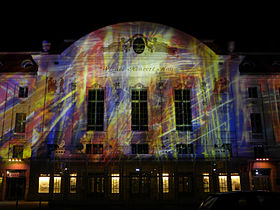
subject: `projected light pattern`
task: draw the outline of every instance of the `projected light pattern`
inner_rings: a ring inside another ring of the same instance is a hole
[[[24,105],[14,92],[14,86],[18,87],[18,81],[25,83],[30,88],[29,103],[25,137],[27,146],[32,146],[32,153],[34,157],[47,155],[53,144],[58,144],[57,151],[61,151],[60,157],[74,157],[86,152],[86,144],[103,144],[103,154],[88,155],[88,158],[97,161],[108,161],[125,157],[129,159],[154,157],[158,159],[183,157],[177,150],[175,145],[182,144],[193,144],[193,155],[186,155],[185,157],[198,158],[229,157],[229,153],[241,142],[246,145],[247,122],[244,118],[245,112],[241,100],[244,93],[240,92],[238,79],[239,75],[238,69],[239,61],[231,60],[230,56],[218,56],[205,45],[189,35],[163,25],[139,22],[109,26],[93,32],[78,40],[60,55],[51,55],[45,54],[32,56],[39,66],[37,78],[33,78],[15,75],[5,78],[6,82],[1,82],[0,94],[1,100],[1,119],[12,118],[13,122],[8,126],[1,120],[1,158],[8,157],[10,145],[14,137],[14,109]],[[131,131],[131,89],[147,89],[148,121],[148,131]],[[103,131],[87,131],[88,89],[104,89],[104,122]],[[174,93],[175,89],[190,89],[192,121],[192,131],[176,131],[176,122]],[[149,154],[139,155],[132,154],[131,144],[149,144]],[[24,157],[30,157],[31,150]]]

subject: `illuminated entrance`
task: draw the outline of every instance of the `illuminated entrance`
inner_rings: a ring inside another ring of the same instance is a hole
[[[271,191],[271,185],[270,176],[271,170],[270,168],[266,168],[262,169],[263,168],[252,169],[252,178],[253,190],[270,191]]]

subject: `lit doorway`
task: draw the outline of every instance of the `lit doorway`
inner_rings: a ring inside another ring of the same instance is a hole
[[[262,168],[252,169],[252,182],[253,190],[260,191],[271,191],[271,186],[270,173],[271,169],[266,168],[264,169]]]

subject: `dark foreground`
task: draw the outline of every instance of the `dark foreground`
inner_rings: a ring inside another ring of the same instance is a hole
[[[37,201],[0,201],[0,210],[31,210],[35,209],[40,210],[40,209],[45,210],[87,210],[91,209],[114,210],[153,210],[157,209],[162,210],[196,210],[198,206],[192,206],[180,203],[173,203],[160,201],[148,202],[132,202],[134,201],[126,202],[115,202],[109,201],[105,203],[87,202],[82,202],[76,203],[72,202],[58,203],[50,203],[46,201],[39,202]]]

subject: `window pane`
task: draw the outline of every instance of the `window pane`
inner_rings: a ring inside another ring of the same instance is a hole
[[[210,188],[209,175],[210,174],[207,173],[203,174],[203,191],[206,192],[210,192]]]
[[[60,193],[61,191],[61,177],[54,177],[54,184],[53,193]]]
[[[111,181],[111,192],[114,193],[119,193],[119,174],[112,174]]]
[[[96,192],[99,193],[103,193],[104,191],[104,177],[96,177]]]
[[[131,182],[131,193],[135,194],[133,193],[139,193],[140,192],[139,187],[139,177],[132,177]]]
[[[136,145],[137,144],[133,144],[131,145],[132,153],[133,154],[137,154]]]
[[[140,100],[147,100],[147,90],[141,90],[140,93]]]
[[[91,177],[90,180],[90,190],[91,188],[90,192],[94,193],[95,191],[95,181],[94,177]]]
[[[190,90],[186,89],[182,90],[175,90],[174,94],[175,102],[175,110],[176,126],[176,130],[181,131],[192,131],[192,115],[191,111],[190,94]]]
[[[251,120],[251,125],[253,134],[254,133],[262,133],[262,128],[261,115],[258,113],[252,113],[250,116]]]
[[[26,118],[26,113],[16,113],[15,132],[19,133],[23,133],[25,132]]]
[[[88,96],[88,100],[95,100],[96,98],[96,91],[94,90],[89,90],[88,94],[89,92]]]
[[[101,89],[97,90],[97,100],[103,101],[104,99],[104,90],[99,90]]]
[[[257,87],[249,87],[248,90],[248,94],[249,98],[258,98],[258,94]]]
[[[168,193],[169,191],[169,174],[168,173],[164,173],[162,174],[163,188],[163,193]]]
[[[28,87],[19,87],[19,98],[24,98],[28,97]]]
[[[103,131],[104,121],[104,90],[98,89],[94,89],[96,90],[89,90],[88,93],[88,111],[87,115],[88,121],[88,130],[90,130]]]
[[[22,159],[23,157],[23,149],[24,147],[20,145],[16,145],[14,146],[13,147],[13,158],[15,158]]]
[[[227,176],[221,175],[219,175],[219,188],[220,192],[227,192],[228,191],[227,186]]]
[[[76,174],[72,176],[70,174],[70,193],[76,193],[77,191],[77,186],[76,188],[77,180]]]
[[[49,193],[49,183],[50,177],[39,177],[39,186],[38,193]]]
[[[240,180],[240,176],[238,175],[232,175],[231,178],[232,191],[240,191],[241,189]]]
[[[148,116],[147,97],[147,90],[132,90],[131,93],[132,97],[131,108],[131,129],[135,131],[144,131],[148,130]]]

